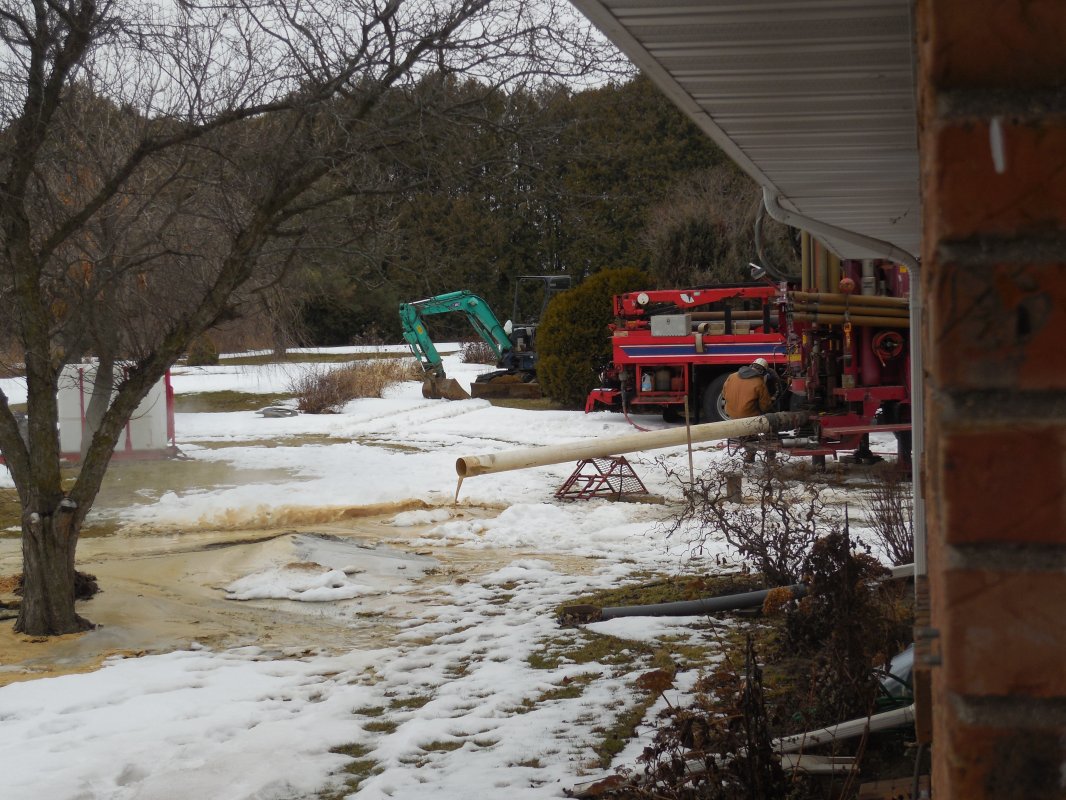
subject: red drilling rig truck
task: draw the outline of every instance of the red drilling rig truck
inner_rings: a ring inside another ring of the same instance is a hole
[[[612,363],[602,371],[602,387],[589,393],[585,411],[606,408],[627,413],[661,413],[668,419],[690,418],[704,423],[727,419],[721,392],[728,375],[759,357],[766,359],[776,375],[775,410],[809,410],[811,425],[780,439],[777,446],[824,464],[825,457],[851,451],[860,462],[875,458],[868,447],[870,432],[895,432],[900,462],[910,462],[909,275],[905,266],[874,260],[838,260],[813,241],[804,239],[811,252],[799,280],[723,285],[677,290],[638,291],[615,296],[612,330]]]

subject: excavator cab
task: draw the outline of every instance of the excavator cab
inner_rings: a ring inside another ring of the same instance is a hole
[[[557,294],[572,287],[570,275],[526,275],[517,277],[515,288],[514,303],[509,324],[512,328],[509,332],[513,345],[513,350],[518,353],[536,353],[535,340],[536,329],[550,300]]]

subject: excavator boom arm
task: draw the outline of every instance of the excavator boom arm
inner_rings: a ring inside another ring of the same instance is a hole
[[[441,368],[441,358],[426,330],[423,320],[426,316],[447,313],[463,313],[482,340],[491,346],[499,360],[513,348],[509,336],[487,304],[482,298],[468,291],[462,290],[400,305],[400,314],[404,338],[427,372],[435,372],[443,375]]]
[[[420,363],[424,371],[444,374],[441,365],[441,357],[427,331],[420,314],[414,304],[400,304],[400,313],[403,337]]]

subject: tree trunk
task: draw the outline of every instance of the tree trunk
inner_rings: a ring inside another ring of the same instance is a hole
[[[83,431],[80,454],[83,459],[87,453],[93,437],[99,428],[105,413],[111,401],[114,385],[114,359],[108,356],[99,358],[91,395],[85,414],[85,426]]]
[[[75,553],[81,522],[78,514],[61,506],[53,515],[24,512],[22,529],[23,573],[23,591],[19,615],[14,628],[16,632],[37,636],[59,635],[92,629],[92,624],[75,613]]]
[[[288,336],[280,322],[275,321],[272,330],[272,353],[274,360],[279,361],[284,360],[287,351],[288,343]]]

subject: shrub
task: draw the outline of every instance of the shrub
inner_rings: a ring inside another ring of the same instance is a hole
[[[685,504],[671,523],[671,534],[695,524],[692,544],[697,548],[721,535],[735,552],[760,572],[771,586],[785,586],[799,581],[804,560],[817,539],[830,531],[840,529],[841,515],[827,503],[828,487],[814,483],[790,480],[790,469],[786,458],[766,463],[759,473],[746,475],[749,490],[754,497],[752,504],[732,502],[734,479],[744,471],[739,456],[712,464],[688,487],[687,473],[683,475],[667,469],[668,476],[685,490]]]
[[[219,355],[217,347],[211,338],[206,335],[199,336],[190,344],[187,355],[186,362],[188,366],[212,366],[219,364]]]
[[[723,800],[774,800],[804,796],[794,776],[785,775],[772,743],[771,724],[762,669],[757,660],[753,637],[748,633],[742,671],[728,658],[722,659],[700,678],[696,703],[688,708],[669,706],[659,714],[660,723],[652,743],[645,748],[639,760],[645,764],[644,776],[633,776],[630,783],[611,796],[651,800],[656,798]]]
[[[480,340],[476,340],[462,343],[460,354],[461,363],[470,363],[495,365],[498,359],[495,350],[487,342]]]
[[[359,332],[352,335],[350,343],[356,346],[362,346],[379,347],[390,343],[385,333],[377,324],[372,322],[366,328]]]
[[[846,521],[844,528],[831,533],[816,542],[804,562],[803,570],[809,592],[787,616],[784,646],[791,654],[811,658],[810,704],[806,712],[807,723],[814,726],[862,716],[872,711],[878,686],[875,668],[883,664],[909,640],[911,632],[893,595],[903,587],[877,583],[888,572],[877,560],[853,545]]]
[[[413,359],[376,359],[351,363],[340,367],[332,368],[321,365],[315,366],[290,382],[290,391],[297,396],[297,406],[300,411],[312,414],[337,413],[345,403],[353,399],[372,397],[381,397],[387,388],[399,382],[422,379],[422,371]]]
[[[650,287],[650,280],[646,273],[633,268],[603,270],[586,279],[578,286],[554,297],[547,308],[537,331],[538,377],[543,393],[553,400],[571,407],[582,407],[590,391],[599,384],[598,371],[611,361],[611,344],[609,326],[612,320],[612,299],[614,295]]]
[[[914,562],[914,546],[912,524],[912,486],[908,475],[896,465],[887,464],[874,473],[874,486],[863,503],[863,508],[877,540],[894,565],[898,566]]]

